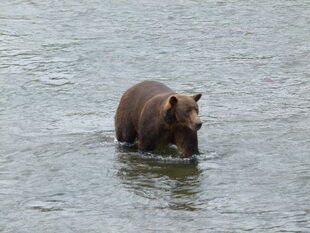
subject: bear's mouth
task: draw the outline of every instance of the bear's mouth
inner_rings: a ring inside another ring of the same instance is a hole
[[[184,125],[186,129],[187,128],[191,130],[191,131],[196,132],[201,129],[203,123],[201,122],[197,122],[199,123],[191,124],[190,126]]]
[[[195,124],[197,132],[200,128],[201,129],[203,123],[201,122]]]

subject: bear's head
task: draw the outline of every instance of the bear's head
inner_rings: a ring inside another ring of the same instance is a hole
[[[201,98],[201,94],[197,94],[193,96],[189,96],[181,94],[170,95],[164,106],[165,112],[164,118],[167,124],[185,128],[189,129],[193,131],[197,131],[202,127],[202,122],[198,114],[199,110],[197,103],[200,98]]]

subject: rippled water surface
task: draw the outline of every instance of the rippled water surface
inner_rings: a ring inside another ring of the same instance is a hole
[[[0,232],[131,232],[310,232],[310,18],[310,2],[305,0],[246,1],[236,0],[177,0],[173,1],[73,0],[62,1],[52,0],[9,0],[0,3]],[[196,164],[177,158],[174,148],[153,155],[142,155],[133,148],[125,148],[114,142],[114,113],[121,95],[129,86],[146,79],[161,81],[180,93],[191,94],[201,92],[203,96],[199,103],[204,125],[199,132],[199,147],[202,152]]]

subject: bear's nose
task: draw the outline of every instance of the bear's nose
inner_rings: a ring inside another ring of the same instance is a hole
[[[197,124],[196,122],[196,129],[199,130],[202,126],[203,123],[202,122],[198,122]]]

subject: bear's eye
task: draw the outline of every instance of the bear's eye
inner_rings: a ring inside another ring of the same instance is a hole
[[[187,114],[191,113],[192,109],[190,108],[186,110],[186,113],[189,113]]]

